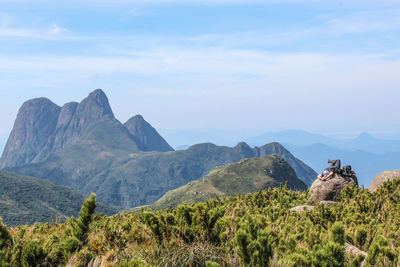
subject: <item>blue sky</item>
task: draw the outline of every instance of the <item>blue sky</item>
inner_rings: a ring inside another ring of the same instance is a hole
[[[395,135],[400,133],[398,105],[400,92],[400,1],[300,1],[261,1],[220,0],[208,1],[161,0],[141,1],[116,0],[112,1],[52,1],[0,0],[0,95],[2,102],[0,109],[0,144],[4,142],[11,129],[20,105],[28,99],[45,96],[60,105],[73,100],[79,101],[95,88],[101,88],[107,93],[116,117],[123,122],[135,114],[141,114],[167,138],[182,130],[189,132],[217,133],[235,138],[260,134],[264,132],[296,128],[326,134],[356,134],[366,131],[377,134]]]

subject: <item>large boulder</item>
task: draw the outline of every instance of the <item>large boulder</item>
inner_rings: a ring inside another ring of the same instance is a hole
[[[336,201],[337,198],[342,190],[343,189],[348,185],[355,184],[353,181],[349,181],[344,179],[344,178],[339,175],[335,175],[330,179],[325,181],[321,181],[321,180],[317,178],[313,183],[310,188],[310,200],[312,200],[316,202],[325,201]]]
[[[370,191],[373,192],[377,190],[383,183],[387,181],[391,181],[396,179],[400,179],[400,170],[392,170],[388,171],[385,171],[376,176],[373,180],[369,188]]]

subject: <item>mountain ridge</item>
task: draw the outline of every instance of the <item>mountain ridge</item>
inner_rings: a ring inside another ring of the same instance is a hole
[[[201,178],[190,182],[182,186],[167,192],[158,200],[146,207],[154,210],[175,207],[184,202],[188,204],[192,204],[199,201],[205,201],[211,198],[227,196],[243,195],[249,193],[253,193],[271,187],[277,187],[287,182],[287,188],[294,190],[306,190],[307,186],[304,182],[297,178],[295,171],[283,158],[277,155],[262,156],[264,157],[247,158],[235,163],[229,163],[225,165],[217,167]]]
[[[148,204],[153,202],[160,198],[165,192],[185,184],[192,180],[200,178],[216,167],[244,159],[246,155],[239,152],[233,148],[215,145],[211,143],[204,143],[191,146],[188,150],[161,152],[142,152],[134,154],[125,151],[111,150],[106,147],[91,147],[91,145],[75,145],[54,154],[45,161],[15,168],[8,168],[7,171],[43,178],[71,187],[84,195],[95,192],[100,200],[106,203],[127,208]],[[316,173],[309,167],[296,158],[278,143],[272,143],[256,149],[261,156],[278,153],[287,160],[295,170],[298,177],[307,181],[315,179]]]

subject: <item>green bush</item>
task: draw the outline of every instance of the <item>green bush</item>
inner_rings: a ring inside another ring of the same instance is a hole
[[[6,226],[2,223],[2,219],[0,217],[0,249],[4,248],[6,245],[10,243],[11,239],[9,232]]]
[[[21,254],[21,260],[22,266],[37,266],[41,264],[44,260],[46,258],[46,254],[41,245],[38,241],[27,240],[24,244],[23,247]]]
[[[332,237],[333,241],[342,245],[344,245],[345,241],[345,230],[344,225],[340,222],[335,222],[332,226],[331,231],[332,233]]]
[[[315,250],[312,254],[312,265],[318,267],[338,267],[345,266],[345,247],[335,242],[330,242],[320,248]]]

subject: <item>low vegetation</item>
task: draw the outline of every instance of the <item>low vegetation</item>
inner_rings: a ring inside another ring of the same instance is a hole
[[[6,225],[11,226],[25,224],[32,224],[36,222],[47,222],[56,221],[63,222],[71,216],[77,216],[85,197],[71,189],[40,178],[23,176],[11,173],[0,171],[0,216]],[[120,209],[105,204],[99,203],[96,211],[105,214],[109,215],[117,213]]]
[[[338,202],[334,205],[326,206],[319,204],[312,210],[299,213],[288,211],[292,207],[308,202],[308,191],[303,192],[287,190],[285,186],[245,195],[214,199],[192,205],[183,204],[176,208],[157,211],[145,210],[135,213],[118,214],[111,217],[94,215],[95,199],[93,194],[83,205],[78,219],[70,218],[66,223],[40,224],[7,228],[0,223],[0,266],[55,266],[69,263],[75,266],[87,266],[90,261],[119,266],[293,266],[360,266],[363,261],[369,266],[398,266],[400,259],[400,180],[385,183],[375,193],[353,186],[344,189]],[[360,256],[352,258],[345,253],[346,242],[368,253],[368,257]]]

